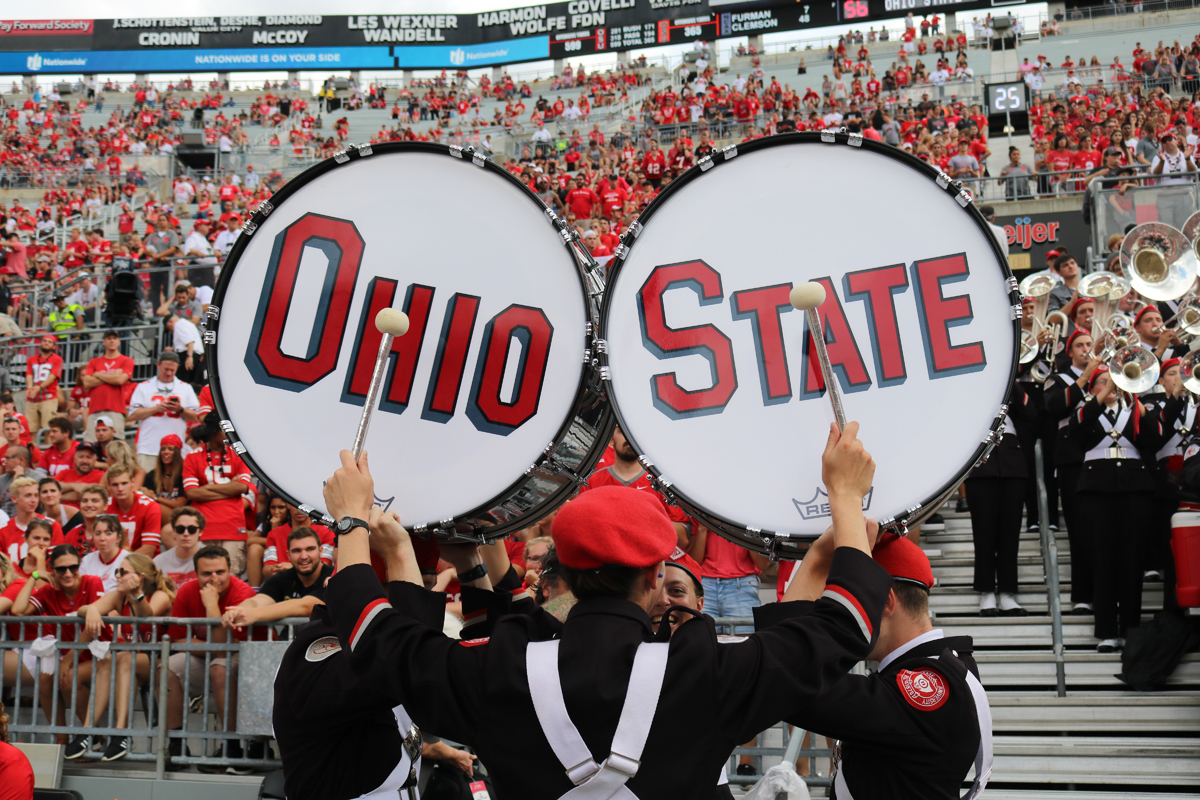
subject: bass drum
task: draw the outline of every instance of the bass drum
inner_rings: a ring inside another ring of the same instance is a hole
[[[861,421],[861,438],[877,463],[875,484],[863,512],[900,533],[934,511],[998,439],[1017,364],[1020,302],[1016,284],[991,230],[961,188],[927,165],[894,149],[855,136],[805,133],[765,138],[720,150],[667,186],[625,235],[615,259],[602,313],[603,373],[619,424],[661,489],[710,529],[758,552],[793,557],[802,553],[799,542],[820,535],[831,522],[820,459],[833,416],[805,320],[789,303],[789,291],[799,282],[818,281],[828,293],[819,313],[849,419]]]
[[[601,399],[598,378],[587,360],[593,327],[585,283],[596,279],[580,265],[579,245],[531,191],[504,170],[468,149],[421,143],[394,143],[349,149],[295,177],[247,221],[221,274],[208,316],[213,398],[235,450],[271,489],[317,518],[325,518],[322,483],[340,464],[337,451],[352,445],[381,339],[373,323],[378,310],[389,306],[405,310],[412,324],[407,334],[395,340],[366,443],[379,504],[395,509],[414,532],[484,540],[530,524],[568,498],[602,453],[611,434],[611,413]]]

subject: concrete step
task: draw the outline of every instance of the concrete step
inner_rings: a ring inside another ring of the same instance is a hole
[[[934,593],[943,587],[969,586],[973,583],[974,569],[973,559],[958,559],[952,564],[934,564],[932,569],[936,582]],[[1034,586],[1045,587],[1044,569],[1039,558],[1037,563],[1018,563],[1018,582],[1020,586]],[[1071,568],[1069,563],[1060,563],[1059,568],[1060,584],[1069,586],[1071,577]]]
[[[1195,738],[1007,736],[994,738],[995,758],[990,785],[1009,783],[1166,786],[1200,786],[1200,740]]]
[[[930,559],[933,566],[947,560],[965,557],[974,558],[975,544],[969,536],[963,541],[957,541],[957,537],[940,540],[927,540],[922,538],[921,545]],[[1018,551],[1018,557],[1041,557],[1041,542],[1035,539],[1023,539],[1019,542]],[[935,556],[931,554],[930,550],[939,550],[939,555]]]
[[[968,586],[937,587],[929,600],[931,613],[937,618],[957,616],[975,616],[978,612],[979,595]],[[1030,587],[1017,593],[1017,601],[1032,614],[1049,614],[1049,602],[1045,591],[1039,587]],[[1143,609],[1148,612],[1160,611],[1163,606],[1163,592],[1160,584],[1148,584],[1143,593]],[[1072,607],[1069,590],[1060,595],[1061,606],[1066,619],[1089,619],[1090,615],[1074,616],[1069,613]]]
[[[1200,693],[1165,692],[1153,693],[1092,691],[1072,693],[1065,697],[1043,692],[1012,692],[990,691],[988,697],[993,719],[993,729],[996,733],[1018,731],[1026,732],[1143,733],[1166,734],[1200,733]]]
[[[938,619],[938,626],[949,636],[968,635],[973,637],[976,648],[994,648],[1041,647],[1049,649],[1052,644],[1051,619],[1046,616],[1031,615],[1024,617],[961,617],[957,618],[943,617]],[[1064,618],[1062,629],[1064,646],[1073,647],[1093,646],[1097,643],[1093,635],[1093,621],[1089,618]]]
[[[982,682],[989,692],[1017,686],[1025,687],[1042,686],[1052,689],[1056,686],[1056,661],[1052,652],[1006,652],[985,650],[974,653],[979,668]],[[1129,687],[1115,677],[1121,670],[1120,653],[1104,654],[1083,651],[1075,652],[1068,651],[1063,655],[1067,690],[1072,695],[1079,691],[1110,687],[1124,691]],[[1200,653],[1187,654],[1166,682],[1168,686],[1183,689],[1200,688]]]

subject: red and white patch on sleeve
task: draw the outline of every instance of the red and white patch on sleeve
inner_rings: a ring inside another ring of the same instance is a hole
[[[943,676],[931,669],[911,670],[901,670],[897,677],[897,683],[906,701],[913,707],[923,711],[932,711],[942,706],[948,698],[948,686]]]

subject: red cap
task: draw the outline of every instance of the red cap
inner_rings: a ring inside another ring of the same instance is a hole
[[[58,339],[57,335],[50,333],[46,333],[41,337],[41,341],[49,340],[53,342],[57,343]]]
[[[1094,298],[1081,296],[1075,299],[1070,305],[1067,311],[1067,315],[1072,321],[1076,321],[1076,316],[1080,307],[1085,304],[1090,303],[1094,304]]]
[[[174,434],[168,434],[161,439],[160,444],[160,448],[164,446],[171,446],[182,449],[183,443],[179,436]]]
[[[1181,364],[1181,359],[1177,357],[1165,359],[1161,364],[1160,374],[1164,373],[1171,368]]]
[[[655,494],[626,487],[606,486],[584,492],[562,507],[552,524],[552,536],[560,562],[569,568],[594,569],[607,565],[613,565],[645,568],[666,560],[676,547],[677,534],[662,504]]]
[[[1050,249],[1052,250],[1047,251],[1046,256],[1049,257],[1049,256],[1053,256],[1057,257],[1059,255],[1059,251],[1055,249]]]
[[[698,589],[702,586],[700,566],[694,559],[677,546],[666,560],[667,564],[677,567],[686,572],[693,579]]]
[[[908,538],[903,538],[888,532],[880,538],[873,551],[873,559],[889,573],[894,579],[920,585],[928,591],[932,588],[935,582],[928,558],[922,549]]]
[[[1065,344],[1065,348],[1068,352],[1072,346],[1075,339],[1082,335],[1091,335],[1088,331],[1077,327],[1068,337]],[[1074,318],[1072,314],[1072,319]]]
[[[1135,316],[1132,324],[1136,327],[1140,322],[1143,315],[1150,311],[1157,311],[1157,305],[1149,304],[1139,310]]]

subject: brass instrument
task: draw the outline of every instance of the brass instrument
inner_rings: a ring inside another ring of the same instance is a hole
[[[1200,350],[1194,350],[1182,357],[1180,365],[1181,369],[1181,374],[1184,378],[1183,387],[1194,395],[1200,395],[1200,375],[1197,374],[1197,367],[1200,367]]]
[[[1155,222],[1137,226],[1124,237],[1119,253],[1122,266],[1134,290],[1150,300],[1163,301],[1178,299],[1193,288],[1200,265],[1192,243],[1182,232],[1166,224]]]
[[[1063,283],[1063,278],[1048,270],[1032,273],[1020,282],[1019,290],[1023,297],[1033,298],[1032,329],[1022,332],[1021,344],[1020,363],[1027,364],[1036,360],[1040,349],[1038,342],[1038,334],[1047,327],[1047,315],[1050,291]],[[1049,363],[1043,362],[1034,366],[1030,374],[1037,382],[1044,382],[1052,372],[1054,353],[1051,349]],[[1060,312],[1056,312],[1060,317],[1064,316]]]
[[[1109,271],[1097,271],[1086,276],[1081,280],[1077,288],[1078,295],[1092,300],[1095,306],[1095,310],[1091,323],[1090,333],[1094,341],[1101,341],[1109,327],[1120,301],[1131,290],[1129,281]]]
[[[1153,353],[1140,345],[1133,344],[1116,351],[1107,362],[1112,380],[1117,387],[1134,396],[1144,393],[1153,387],[1158,381],[1160,370],[1160,364]]]
[[[1031,377],[1039,383],[1045,382],[1053,372],[1055,360],[1058,354],[1062,334],[1073,325],[1069,317],[1060,311],[1053,311],[1046,317],[1046,324],[1052,332],[1048,350],[1049,358],[1035,364],[1030,373]]]

